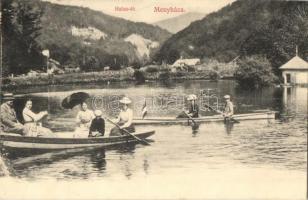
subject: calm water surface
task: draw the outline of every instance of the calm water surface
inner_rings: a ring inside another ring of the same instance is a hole
[[[168,85],[156,83],[150,83],[140,86],[135,86],[131,83],[104,85],[74,85],[64,87],[34,88],[17,91],[21,94],[25,93],[33,99],[35,109],[40,110],[48,109],[50,114],[47,125],[58,131],[69,131],[74,129],[74,118],[79,110],[78,106],[71,110],[61,108],[61,100],[74,91],[86,91],[92,96],[88,103],[91,108],[97,107],[104,110],[105,116],[114,117],[118,112],[116,100],[123,95],[131,97],[134,102],[133,108],[137,117],[141,115],[141,107],[145,98],[147,103],[149,116],[174,116],[181,111],[184,103],[183,96],[192,93],[200,95],[202,91],[211,96],[210,103],[216,106],[215,96],[220,100],[225,93],[233,95],[237,113],[250,112],[266,109],[278,111],[280,116],[278,120],[264,120],[244,121],[227,128],[223,123],[209,123],[201,124],[198,132],[193,132],[189,125],[137,126],[138,131],[153,129],[157,132],[152,138],[151,146],[136,145],[104,150],[78,151],[74,150],[12,159],[4,159],[9,172],[13,176],[28,180],[42,180],[46,179],[67,180],[81,180],[85,179],[110,181],[115,180],[131,180],[140,179],[144,180],[159,179],[163,180],[167,177],[180,177],[186,174],[192,179],[197,179],[208,173],[218,174],[222,175],[225,170],[241,169],[256,170],[273,170],[277,172],[283,172],[305,174],[307,167],[307,88],[271,88],[258,91],[245,91],[236,89],[234,81],[221,81],[217,83],[205,81],[187,81],[185,82]],[[206,115],[214,114],[203,110],[201,114]],[[246,176],[242,170],[241,175]],[[223,102],[218,101],[218,106]]]

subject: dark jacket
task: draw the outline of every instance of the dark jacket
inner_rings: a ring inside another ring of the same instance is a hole
[[[188,114],[192,114],[192,117],[199,117],[199,113],[198,115],[199,111],[199,108],[197,104],[195,103],[194,105],[190,104]]]
[[[92,134],[92,132],[98,132],[102,134],[103,136],[105,132],[105,120],[102,118],[97,118],[97,117],[93,119],[90,126],[89,134]]]

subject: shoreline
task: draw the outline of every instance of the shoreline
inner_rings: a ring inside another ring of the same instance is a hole
[[[93,72],[77,73],[54,75],[44,75],[32,77],[25,76],[19,77],[8,78],[2,79],[1,89],[14,89],[18,87],[34,87],[38,86],[61,85],[67,85],[89,83],[106,83],[132,81],[138,82],[134,77],[133,72],[119,71],[104,71],[100,72]],[[144,73],[145,82],[154,81],[161,81],[186,80],[202,80],[217,81],[211,79],[208,72],[186,72],[185,75],[183,74],[179,77],[177,73],[169,72],[168,77],[164,78],[160,77],[160,75],[166,72],[162,72]],[[219,80],[234,80],[234,76],[225,76],[218,79]],[[6,81],[8,83],[2,83]]]

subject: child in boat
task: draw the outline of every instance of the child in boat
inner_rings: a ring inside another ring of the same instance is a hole
[[[135,128],[132,122],[133,120],[133,113],[132,109],[128,107],[131,102],[132,102],[128,97],[124,97],[119,101],[122,105],[122,109],[115,123],[118,125],[111,129],[110,134],[110,136],[119,136],[125,134],[125,132],[126,131],[131,132],[129,133],[135,132]],[[123,129],[125,129],[125,131],[124,131]]]
[[[93,137],[104,136],[105,130],[105,120],[101,117],[102,115],[102,111],[96,109],[94,113],[95,117],[92,121],[90,126],[89,135],[88,137]]]
[[[188,118],[188,116],[186,115],[188,115],[193,118],[198,118],[199,116],[199,107],[197,103],[196,104],[197,96],[193,94],[189,94],[191,95],[188,95],[187,99],[189,102],[189,106],[188,104],[189,108],[188,111],[184,111],[177,116],[177,118]]]
[[[25,107],[22,112],[25,124],[24,125],[27,130],[26,132],[27,132],[26,136],[30,136],[34,137],[38,136],[47,137],[56,137],[56,135],[49,129],[41,126],[41,124],[39,121],[43,119],[48,113],[47,111],[43,111],[38,113],[34,113],[31,109],[32,109],[32,99],[31,101],[30,99],[26,101]]]

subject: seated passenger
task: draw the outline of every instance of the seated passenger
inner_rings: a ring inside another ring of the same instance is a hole
[[[96,118],[95,117],[93,111],[89,109],[88,108],[87,104],[84,102],[80,104],[81,109],[78,113],[76,118],[77,126],[75,130],[74,137],[79,137],[83,138],[88,137],[89,133],[89,129],[91,124],[92,119]]]
[[[27,131],[26,136],[30,136],[34,137],[38,136],[47,137],[56,137],[56,135],[49,129],[41,126],[40,120],[42,120],[48,113],[47,111],[43,111],[36,114],[31,110],[32,108],[32,102],[31,100],[27,100],[25,106],[22,113],[24,120],[25,124],[24,125]]]
[[[10,133],[14,133],[22,135],[26,135],[27,131],[23,124],[20,123],[17,118],[16,113],[13,107],[13,100],[15,99],[12,93],[5,93],[7,94],[3,94],[2,99],[4,103],[1,106],[0,111],[1,131],[7,132]]]
[[[125,132],[126,131],[131,132],[129,133],[135,132],[135,128],[132,122],[133,120],[133,113],[132,109],[127,106],[131,103],[131,101],[128,97],[124,97],[119,101],[122,105],[122,109],[115,123],[118,125],[111,129],[110,134],[110,136],[118,136],[125,135]],[[123,130],[125,129],[125,131]]]
[[[190,108],[186,111],[184,111],[177,116],[177,118],[188,118],[188,116],[186,115],[188,115],[193,118],[198,118],[199,116],[199,107],[197,103],[196,104],[197,96],[193,94],[192,94],[190,95],[189,95],[187,99],[189,102],[188,108]]]
[[[94,115],[95,113],[95,117],[92,121],[90,127],[89,133],[89,137],[93,137],[104,136],[105,130],[105,120],[100,116],[102,116],[102,112],[99,110],[95,110]]]

